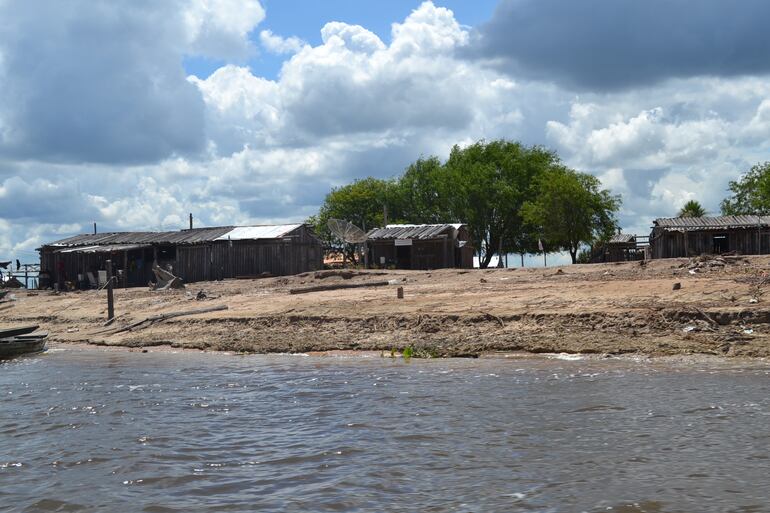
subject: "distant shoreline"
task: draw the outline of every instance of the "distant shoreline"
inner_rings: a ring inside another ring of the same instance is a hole
[[[757,358],[770,357],[770,299],[764,299],[764,278],[770,271],[770,255],[698,261],[678,259],[570,266],[555,268],[413,271],[357,271],[348,275],[337,273],[304,273],[296,276],[188,284],[185,291],[152,291],[142,288],[116,290],[116,323],[105,328],[106,305],[105,292],[87,291],[55,295],[52,291],[15,291],[14,306],[0,311],[0,325],[38,324],[49,332],[52,345],[72,343],[109,347],[189,349],[254,353],[324,353],[330,351],[367,351],[388,356],[408,349],[414,357],[479,357],[503,353],[673,356],[690,354]],[[119,333],[115,330],[160,314],[218,308],[228,309],[172,318]],[[289,290],[334,285],[356,285],[356,287],[291,295]],[[397,299],[397,287],[404,287],[404,299]],[[207,297],[195,299],[201,289]]]

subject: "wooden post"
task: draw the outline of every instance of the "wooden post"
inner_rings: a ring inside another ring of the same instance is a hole
[[[124,251],[123,268],[123,289],[127,288],[128,270],[128,250]]]
[[[106,263],[107,279],[107,289],[108,311],[108,320],[113,319],[114,317],[114,305],[112,273],[112,261],[107,259]]]

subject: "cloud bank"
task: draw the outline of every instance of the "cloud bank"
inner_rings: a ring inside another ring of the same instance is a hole
[[[537,79],[554,80],[566,85],[591,90],[609,90],[652,84],[668,78],[685,78],[695,76],[730,76],[751,75],[770,72],[770,62],[767,58],[770,42],[765,34],[765,21],[770,15],[770,4],[762,0],[737,0],[729,3],[719,0],[700,0],[694,3],[687,0],[590,0],[575,2],[560,0],[501,0],[493,19],[479,28],[476,54],[479,58],[496,61],[499,66],[513,74]]]
[[[729,182],[757,161],[767,160],[770,141],[770,87],[755,27],[766,7],[746,0],[736,15],[710,0],[684,21],[682,1],[666,1],[666,14],[653,19],[655,2],[503,0],[489,23],[475,28],[463,26],[448,9],[427,1],[392,26],[390,37],[382,38],[365,27],[330,20],[318,28],[322,41],[314,47],[293,34],[276,34],[265,26],[271,17],[256,0],[175,0],[167,2],[96,3],[75,0],[71,2],[0,2],[0,220],[0,256],[18,254],[31,261],[40,242],[88,230],[93,220],[103,229],[183,229],[188,211],[205,225],[297,221],[315,213],[329,188],[363,176],[392,177],[421,155],[446,156],[452,145],[502,137],[554,147],[569,165],[596,175],[625,201],[621,221],[627,230],[645,234],[653,217],[672,215],[688,199],[698,199],[714,214]],[[278,77],[265,78],[243,63],[262,52],[286,56]],[[219,59],[225,63],[208,77],[186,76],[182,62],[190,55]],[[681,34],[668,34],[673,19],[683,22]]]

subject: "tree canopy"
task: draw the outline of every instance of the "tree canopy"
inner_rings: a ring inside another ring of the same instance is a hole
[[[396,202],[396,182],[368,177],[337,188],[333,188],[327,195],[324,202],[317,215],[308,219],[308,223],[312,225],[319,236],[329,247],[333,247],[343,251],[347,259],[356,262],[355,248],[336,239],[330,232],[328,228],[328,220],[332,218],[343,219],[349,221],[365,230],[382,225],[384,220],[384,212],[386,207],[392,207]]]
[[[698,201],[694,200],[689,200],[680,210],[677,217],[702,217],[706,215],[706,212],[702,205]]]
[[[464,148],[454,147],[445,166],[448,180],[452,187],[450,191],[450,211],[456,219],[468,224],[476,250],[479,254],[481,267],[486,267],[494,254],[502,254],[506,252],[525,252],[533,250],[530,231],[521,214],[521,207],[527,200],[535,195],[537,178],[559,162],[556,154],[537,146],[527,147],[515,142],[500,140],[489,142],[479,142]]]
[[[601,183],[596,177],[585,173],[580,173],[562,166],[557,166],[548,170],[538,178],[538,195],[531,201],[525,203],[522,210],[525,220],[540,229],[545,243],[551,248],[569,251],[573,263],[577,263],[577,254],[582,244],[587,244],[597,240],[606,240],[614,233],[618,225],[614,214],[620,206],[620,197],[611,195],[607,190],[600,189]]]
[[[721,208],[723,215],[770,215],[770,162],[755,165],[737,181],[730,181],[728,189],[733,194],[721,202]]]
[[[328,244],[340,247],[328,231],[326,224],[331,217],[348,220],[367,230],[383,224],[383,211],[386,206],[389,221],[419,224],[466,223],[472,236],[472,242],[482,267],[487,267],[494,254],[537,252],[538,238],[545,238],[554,250],[569,249],[574,260],[579,245],[612,233],[616,224],[614,213],[619,207],[619,199],[600,189],[600,181],[591,175],[576,172],[563,166],[555,153],[539,146],[526,146],[514,141],[496,140],[491,142],[481,141],[465,147],[454,146],[445,162],[434,156],[420,158],[406,168],[402,175],[391,180],[368,178],[334,189],[328,194],[318,214],[309,220]],[[346,253],[352,258],[352,248],[346,248]]]

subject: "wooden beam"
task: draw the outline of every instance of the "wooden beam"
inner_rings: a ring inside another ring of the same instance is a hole
[[[293,295],[306,293],[327,291],[345,289],[349,289],[373,287],[377,287],[390,285],[389,281],[380,281],[378,282],[374,282],[351,284],[335,284],[315,286],[300,288],[290,289],[289,293]]]

